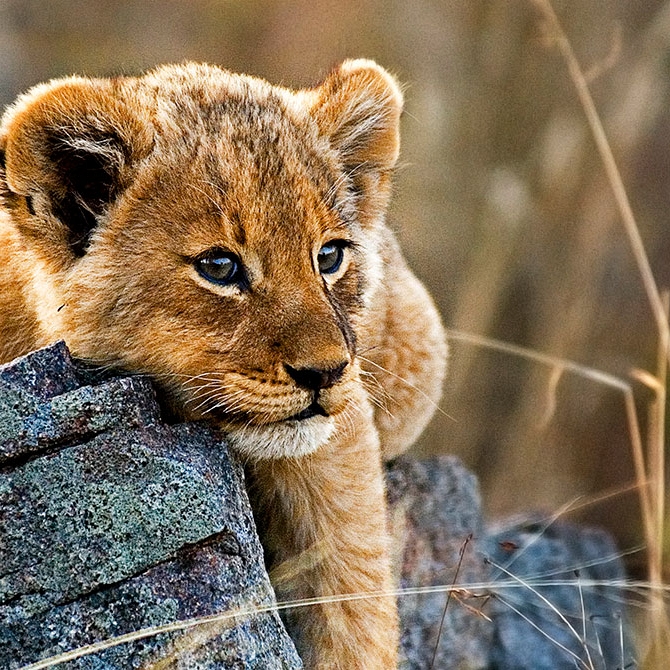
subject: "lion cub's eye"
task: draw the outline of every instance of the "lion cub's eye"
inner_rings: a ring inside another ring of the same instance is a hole
[[[217,249],[212,249],[196,259],[195,258],[194,265],[199,274],[210,282],[221,285],[227,285],[244,282],[244,274],[241,263],[238,257],[234,254]]]
[[[348,242],[341,240],[335,240],[324,245],[318,252],[317,257],[318,269],[321,274],[335,274],[341,266],[344,255],[344,251]]]

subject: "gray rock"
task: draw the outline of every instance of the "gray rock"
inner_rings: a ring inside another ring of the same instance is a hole
[[[446,593],[407,594],[398,598],[402,627],[402,646],[407,670],[464,670],[572,670],[576,667],[591,667],[597,670],[618,668],[635,669],[634,650],[625,611],[625,595],[619,585],[625,578],[625,572],[612,538],[602,530],[585,528],[561,521],[548,525],[535,519],[511,520],[490,528],[483,527],[477,480],[452,456],[419,461],[403,457],[388,466],[387,477],[392,526],[396,540],[398,572],[402,588],[454,585],[456,589],[449,600]]]
[[[483,530],[479,492],[476,478],[453,455],[420,461],[401,456],[386,469],[391,523],[398,546],[397,562],[401,588],[451,585],[464,587],[450,596],[447,592],[402,595],[398,601],[402,627],[401,645],[407,670],[436,668],[471,670],[487,668],[492,630],[490,623],[476,612],[483,602],[467,585],[489,581],[489,568],[480,552]]]
[[[141,379],[114,379],[96,386],[80,386],[89,376],[75,367],[63,345],[54,345],[0,369],[0,447],[4,462],[0,482],[0,667],[11,669],[56,654],[141,629],[221,612],[238,612],[274,602],[244,485],[242,466],[231,457],[221,436],[205,425],[164,425],[149,383]],[[303,666],[275,611],[242,615],[220,624],[146,638],[72,661],[65,667],[105,669],[141,667],[146,661],[165,658],[164,668],[299,668]]]
[[[61,446],[80,443],[108,430],[149,426],[159,421],[159,412],[154,393],[148,379],[139,378],[116,378],[99,385],[87,385],[90,374],[74,365],[64,344],[60,342],[0,367],[0,466],[15,460],[54,450]]]
[[[635,668],[634,650],[626,619],[626,595],[619,585],[625,580],[625,572],[616,547],[610,536],[602,530],[582,527],[563,521],[526,520],[508,521],[491,529],[489,548],[493,581],[501,583],[492,590],[496,595],[491,610],[495,631],[492,649],[490,670],[573,670],[577,667],[588,667],[597,670]]]

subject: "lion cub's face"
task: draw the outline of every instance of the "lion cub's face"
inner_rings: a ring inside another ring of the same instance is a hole
[[[1,140],[6,159],[5,203],[31,257],[28,299],[35,310],[45,341],[63,337],[76,355],[153,375],[176,409],[189,418],[210,418],[229,431],[235,446],[253,458],[308,454],[331,436],[336,416],[348,413],[360,383],[356,344],[381,273],[375,249],[388,193],[388,177],[397,157],[401,97],[391,76],[367,60],[342,64],[318,89],[294,92],[208,66],[187,65],[162,68],[139,79],[99,80],[71,79],[54,82],[30,92],[5,116]]]

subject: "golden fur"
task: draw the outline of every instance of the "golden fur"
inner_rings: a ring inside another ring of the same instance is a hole
[[[398,157],[402,96],[394,79],[372,61],[345,61],[314,89],[294,91],[207,65],[163,66],[139,78],[92,79],[72,77],[37,86],[6,111],[0,132],[0,362],[63,338],[75,356],[153,377],[173,411],[185,419],[208,419],[226,431],[246,463],[252,500],[279,597],[288,599],[391,589],[392,584],[381,460],[405,451],[425,426],[439,397],[446,356],[442,327],[430,297],[407,267],[384,219],[392,171]],[[308,668],[387,670],[397,664],[397,617],[393,599],[387,596],[297,609],[291,615],[292,629]]]

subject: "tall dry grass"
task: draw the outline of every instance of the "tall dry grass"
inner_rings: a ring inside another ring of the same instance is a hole
[[[581,103],[616,202],[627,239],[655,321],[658,344],[657,364],[655,372],[633,370],[631,375],[646,384],[654,394],[654,399],[650,405],[646,452],[642,450],[638,424],[628,393],[626,393],[631,442],[642,515],[642,522],[647,545],[648,575],[648,638],[643,641],[643,656],[645,667],[659,668],[670,659],[670,617],[666,605],[666,588],[664,583],[666,510],[665,421],[670,338],[670,327],[668,323],[668,295],[661,293],[654,277],[646,251],[624,184],[605,131],[590,92],[588,82],[550,0],[531,0],[538,9],[545,22],[547,37],[559,50],[564,59]]]
[[[582,107],[610,186],[622,225],[622,234],[626,237],[656,326],[657,348],[656,368],[652,371],[632,369],[626,380],[592,368],[503,342],[466,333],[452,332],[452,338],[473,345],[520,357],[549,368],[552,372],[547,381],[548,415],[556,405],[556,387],[564,373],[569,372],[614,389],[621,393],[628,426],[636,489],[640,499],[641,521],[646,542],[647,580],[634,584],[637,594],[643,593],[646,601],[645,616],[638,622],[637,639],[643,667],[653,670],[664,668],[670,658],[670,612],[667,605],[668,586],[666,582],[668,559],[666,529],[668,522],[666,512],[666,438],[665,433],[670,334],[668,319],[668,292],[659,290],[621,174],[589,88],[589,80],[607,69],[607,63],[598,64],[589,74],[584,72],[550,0],[530,0],[540,14],[547,46],[556,48],[563,58]],[[651,390],[653,397],[647,408],[646,441],[642,438],[633,389],[633,381],[640,382]],[[667,10],[660,17],[667,20]],[[593,667],[589,661],[584,667]]]

